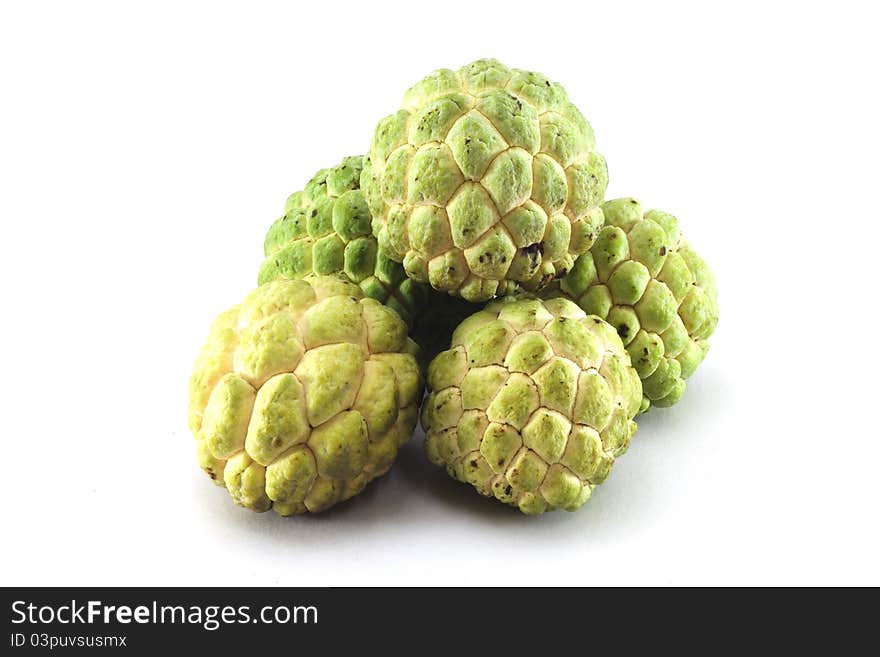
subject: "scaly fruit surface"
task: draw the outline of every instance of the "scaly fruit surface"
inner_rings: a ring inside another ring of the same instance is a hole
[[[549,296],[561,293],[574,301],[587,312],[603,318],[613,325],[622,339],[642,380],[644,394],[642,412],[652,405],[667,407],[679,401],[685,391],[685,381],[696,369],[709,349],[708,341],[718,322],[717,290],[711,270],[682,237],[677,220],[673,215],[657,210],[643,212],[642,205],[632,197],[607,201],[603,206],[606,222],[590,252],[579,257],[569,275],[541,294]]]
[[[640,380],[616,331],[601,318],[589,316],[569,299],[507,299],[494,302],[464,321],[453,334],[452,347],[435,358],[428,369],[429,394],[422,407],[421,420],[426,433],[426,452],[431,462],[445,467],[452,478],[472,484],[481,495],[493,497],[531,515],[554,509],[576,510],[588,500],[594,487],[606,479],[616,457],[625,452],[637,427],[633,421],[642,397]]]
[[[388,471],[399,449],[413,434],[422,390],[422,376],[414,354],[416,350],[399,315],[372,298],[365,298],[358,286],[340,276],[274,281],[257,288],[239,305],[216,317],[190,380],[189,426],[197,441],[199,464],[215,482],[226,487],[236,503],[259,512],[273,509],[282,515],[321,511],[360,492],[368,482]]]
[[[606,160],[594,150],[594,134],[588,122],[571,102],[562,86],[537,73],[509,68],[493,59],[483,59],[456,70],[438,69],[405,92],[402,109],[380,121],[363,168],[362,183],[381,248],[391,257],[402,263],[410,277],[473,302],[484,301],[522,287],[533,291],[570,269],[576,257],[588,249],[602,224],[600,206],[607,183]]]
[[[371,216],[360,187],[363,156],[346,157],[338,166],[321,170],[311,179],[303,190],[292,194],[287,200],[284,215],[273,223],[266,236],[264,244],[265,257],[258,276],[259,285],[278,278],[299,279],[312,274],[323,275],[342,273],[359,285],[365,294],[394,309],[409,325],[415,315],[425,306],[430,288],[408,278],[401,264],[390,259],[378,248],[378,242],[372,233]]]

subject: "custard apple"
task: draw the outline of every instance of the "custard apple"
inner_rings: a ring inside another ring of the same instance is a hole
[[[215,482],[226,487],[236,503],[256,511],[272,509],[282,515],[321,511],[358,493],[370,481],[388,471],[399,448],[412,436],[422,390],[421,372],[414,355],[416,347],[407,337],[406,326],[396,313],[372,298],[365,298],[358,286],[340,276],[274,281],[257,288],[241,304],[217,316],[195,366],[190,383],[189,426],[197,441],[199,464]]]
[[[363,156],[346,157],[337,167],[320,170],[301,191],[294,193],[287,199],[284,215],[273,223],[266,236],[264,246],[265,257],[258,276],[259,285],[277,278],[299,279],[311,274],[326,275],[340,272],[359,285],[367,296],[376,299],[397,311],[408,324],[415,314],[425,306],[430,288],[407,277],[401,264],[391,260],[379,250],[377,240],[372,234],[370,214],[359,186]]]
[[[679,401],[685,389],[685,381],[697,368],[709,349],[708,341],[718,322],[717,290],[711,270],[682,237],[677,220],[673,215],[657,210],[643,211],[641,204],[633,198],[621,198],[606,202],[603,206],[606,223],[590,251],[578,258],[571,272],[544,294],[551,296],[559,292],[578,303],[585,311],[603,318],[614,326],[627,348],[633,364],[642,380],[644,395],[642,411],[653,405],[667,407]]]
[[[570,300],[558,298],[549,300],[521,299],[494,301],[464,321],[454,333],[451,348],[438,355],[428,367],[429,394],[422,407],[421,421],[426,433],[426,452],[431,462],[445,467],[453,478],[472,484],[483,496],[493,496],[529,515],[556,509],[576,510],[588,500],[594,487],[606,479],[616,457],[625,452],[637,427],[633,420],[642,399],[641,382],[615,329],[600,318],[588,315]]]
[[[485,301],[521,287],[534,290],[570,270],[575,258],[589,248],[602,224],[601,205],[608,180],[605,159],[595,151],[593,130],[561,86],[538,73],[507,68],[495,59],[482,59],[455,71],[444,69],[433,72],[406,92],[401,110],[379,122],[363,170],[361,184],[370,208],[380,246],[391,258],[403,263],[409,277],[470,301]]]

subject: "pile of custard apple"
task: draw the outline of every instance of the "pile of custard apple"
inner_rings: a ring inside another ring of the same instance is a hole
[[[575,510],[585,503],[632,441],[638,414],[680,401],[688,379],[705,356],[719,316],[713,272],[685,240],[675,216],[628,198],[604,200],[608,176],[605,158],[595,150],[593,129],[560,85],[538,73],[508,68],[494,59],[482,59],[456,70],[436,70],[405,92],[400,110],[379,121],[367,152],[321,170],[285,203],[283,215],[268,228],[255,291],[215,319],[191,376],[189,418],[201,468],[242,507],[288,515],[322,511],[359,493],[371,480],[386,473],[421,419],[427,458],[480,493],[532,515],[555,509]]]

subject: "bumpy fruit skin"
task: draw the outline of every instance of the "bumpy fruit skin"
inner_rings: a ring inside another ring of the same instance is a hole
[[[603,204],[606,223],[590,251],[578,259],[569,275],[558,283],[558,289],[545,292],[550,296],[560,292],[574,301],[587,312],[601,317],[614,326],[621,337],[642,380],[644,395],[642,412],[652,405],[667,407],[679,401],[685,391],[685,381],[695,370],[709,349],[708,341],[718,322],[717,291],[714,276],[706,264],[683,239],[675,216],[658,210],[643,211],[641,204],[633,198],[619,198]]]
[[[602,224],[601,205],[608,180],[605,159],[595,151],[593,130],[560,86],[538,73],[507,68],[495,59],[483,59],[456,70],[438,69],[405,92],[402,110],[380,121],[363,168],[362,184],[374,221],[374,233],[389,257],[402,262],[410,277],[473,302],[484,301],[522,287],[533,290],[568,271],[577,256],[588,249]]]
[[[395,312],[371,298],[365,298],[358,286],[340,277],[317,277],[304,280],[277,280],[257,288],[239,305],[221,314],[214,322],[190,380],[189,426],[197,441],[199,464],[215,482],[226,487],[237,504],[261,512],[271,508],[282,515],[321,511],[360,492],[368,482],[388,471],[399,449],[411,436],[416,422],[423,381],[404,323]]]
[[[430,288],[408,278],[401,264],[390,259],[378,249],[378,242],[372,233],[371,216],[360,187],[363,156],[346,157],[337,167],[319,170],[302,191],[293,194],[287,199],[284,215],[272,224],[264,241],[264,258],[258,277],[259,285],[278,278],[297,279],[313,274],[322,275],[342,273],[359,285],[366,295],[394,308],[407,323],[425,306]]]
[[[429,394],[422,408],[421,420],[426,432],[426,454],[433,463],[444,466],[453,478],[472,484],[482,495],[492,496],[531,515],[554,509],[576,510],[588,500],[594,487],[606,479],[616,457],[625,452],[637,427],[633,420],[642,398],[641,383],[615,330],[601,319],[587,314],[566,298],[548,300],[522,299],[495,301],[463,322],[453,334],[452,347],[435,358],[428,369]]]

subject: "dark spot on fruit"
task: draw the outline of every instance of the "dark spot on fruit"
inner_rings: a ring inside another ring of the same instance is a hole
[[[594,320],[594,323],[598,324],[602,321],[598,318],[594,317],[593,322]]]
[[[475,460],[471,460],[470,463],[470,465],[472,468],[476,468],[477,467],[477,463]]]
[[[315,217],[317,214],[317,210],[315,209],[314,208],[311,212],[311,217]]]
[[[509,484],[505,489],[505,494],[510,495],[512,491],[512,488]]]
[[[497,463],[499,466],[503,465],[503,459],[499,459]]]
[[[667,250],[665,246],[661,246],[659,252],[659,253],[661,256],[665,256],[667,252]]]
[[[630,330],[628,325],[624,324],[623,324],[619,326],[617,331],[620,337],[624,338],[628,335],[629,331]]]
[[[538,263],[539,255],[543,254],[544,248],[543,242],[537,242],[522,248],[521,252],[529,258],[532,267],[537,267]]]

